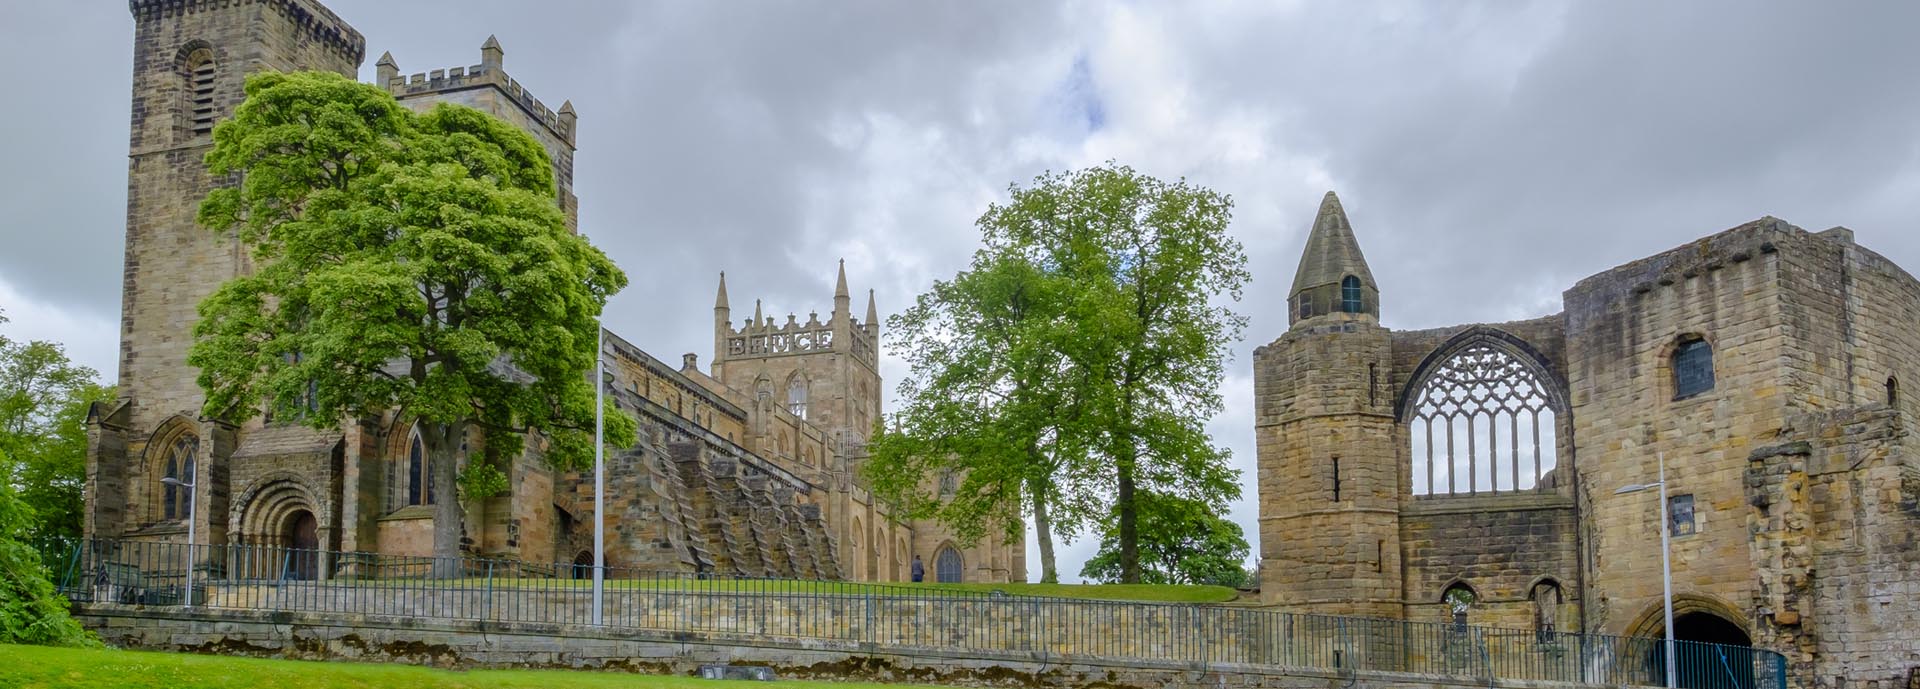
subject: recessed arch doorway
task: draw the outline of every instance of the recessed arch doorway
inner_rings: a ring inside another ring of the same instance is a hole
[[[281,532],[282,541],[288,547],[284,578],[290,579],[309,580],[317,578],[320,554],[319,547],[318,522],[312,512],[305,509],[298,509],[289,513],[284,520]]]

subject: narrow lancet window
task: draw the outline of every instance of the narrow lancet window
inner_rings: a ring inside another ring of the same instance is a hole
[[[217,70],[211,49],[201,48],[195,50],[188,55],[183,66],[186,79],[185,101],[183,107],[190,135],[197,136],[204,135],[211,132],[217,116],[214,100],[214,89]]]

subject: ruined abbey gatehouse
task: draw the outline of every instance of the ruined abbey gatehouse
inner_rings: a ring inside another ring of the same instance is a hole
[[[1289,328],[1255,352],[1263,600],[1281,609],[1409,620],[1663,636],[1661,529],[1671,540],[1676,635],[1683,640],[1755,645],[1786,654],[1792,678],[1806,686],[1920,686],[1920,458],[1909,444],[1918,406],[1902,386],[1920,374],[1920,282],[1839,227],[1812,233],[1775,218],[1763,218],[1588,277],[1565,291],[1561,313],[1523,321],[1397,332],[1380,324],[1394,301],[1368,268],[1346,211],[1331,192],[1323,200],[1289,293]],[[1663,461],[1666,521],[1660,502]]]

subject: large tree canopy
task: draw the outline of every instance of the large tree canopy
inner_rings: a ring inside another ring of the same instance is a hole
[[[941,281],[889,324],[893,346],[911,363],[912,375],[901,383],[902,408],[871,444],[866,473],[876,491],[914,517],[935,518],[948,525],[962,543],[972,543],[992,531],[1008,540],[1021,536],[1023,512],[1034,516],[1044,582],[1058,581],[1052,541],[1055,533],[1069,537],[1106,510],[1098,489],[1099,473],[1090,463],[1086,440],[1098,431],[1079,411],[1087,408],[1074,378],[1082,372],[1069,366],[1053,340],[1072,335],[1064,310],[1068,285],[1060,276],[1014,251],[978,251],[970,268],[949,281]]]
[[[1204,422],[1222,407],[1218,390],[1227,353],[1246,321],[1215,300],[1237,300],[1248,276],[1241,246],[1226,233],[1232,201],[1223,195],[1182,182],[1166,183],[1116,163],[1074,172],[1043,175],[1028,187],[1013,186],[1009,201],[991,206],[978,222],[985,244],[970,269],[931,290],[891,324],[915,375],[901,386],[903,405],[879,440],[869,471],[885,496],[908,495],[910,504],[922,504],[930,473],[962,472],[965,477],[943,507],[910,509],[911,514],[934,514],[965,535],[989,522],[1017,529],[1018,506],[1034,516],[1047,577],[1053,574],[1049,520],[1058,517],[1069,535],[1080,523],[1109,515],[1100,500],[1110,495],[1121,581],[1140,580],[1138,492],[1145,490],[1224,503],[1240,495],[1237,474],[1204,431]]]
[[[21,503],[32,511],[35,518],[25,523],[23,537],[38,544],[77,539],[83,530],[82,493],[85,478],[86,444],[85,416],[90,403],[111,398],[112,390],[96,383],[97,374],[91,369],[71,363],[60,344],[43,341],[18,342],[0,335],[0,480],[13,486]]]
[[[419,424],[436,485],[461,485],[466,498],[486,497],[507,487],[494,461],[470,461],[467,473],[456,476],[456,451],[470,426],[485,432],[488,457],[511,457],[522,434],[537,430],[550,444],[544,456],[560,467],[574,467],[590,456],[595,392],[587,376],[595,361],[599,314],[607,298],[625,285],[625,276],[605,255],[566,227],[546,152],[529,134],[477,110],[444,103],[417,115],[382,90],[332,73],[266,73],[248,77],[245,101],[214,132],[214,147],[206,158],[211,173],[238,181],[210,192],[199,208],[200,224],[223,234],[232,232],[249,248],[254,270],[224,284],[202,303],[189,363],[199,368],[208,415],[237,421],[264,410],[320,428],[392,411]],[[435,554],[457,555],[460,515],[458,500],[436,501]],[[634,422],[622,413],[609,413],[608,443],[623,446],[633,442]]]

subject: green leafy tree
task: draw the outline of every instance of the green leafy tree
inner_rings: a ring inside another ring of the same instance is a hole
[[[940,519],[966,544],[996,530],[1009,541],[1021,535],[1023,513],[1033,515],[1044,582],[1058,582],[1052,538],[1056,532],[1069,537],[1105,509],[1086,442],[1093,429],[1081,413],[1079,370],[1070,367],[1053,342],[1072,333],[1063,292],[1070,284],[1013,250],[978,251],[969,270],[936,284],[910,308],[890,320],[891,345],[908,360],[914,374],[901,384],[901,410],[893,416],[893,427],[876,434],[864,471],[877,492],[913,517]]]
[[[1137,502],[1140,523],[1141,582],[1163,584],[1203,584],[1245,588],[1253,579],[1243,564],[1251,550],[1239,525],[1219,516],[1219,506],[1206,501],[1142,491]],[[1085,563],[1080,575],[1093,581],[1114,582],[1123,579],[1117,531],[1116,527],[1104,534],[1097,554]]]
[[[73,364],[59,344],[45,341],[18,342],[0,335],[0,479],[16,488],[18,499],[35,514],[22,536],[34,544],[77,539],[83,530],[82,491],[85,478],[86,442],[85,418],[89,404],[111,398],[111,389],[96,384],[97,374],[90,368]],[[7,321],[0,313],[0,324]]]
[[[212,174],[236,181],[211,191],[199,207],[199,223],[218,233],[234,233],[249,251],[255,269],[222,285],[202,302],[189,363],[199,369],[208,415],[236,421],[266,409],[321,429],[391,411],[418,422],[435,485],[460,487],[465,499],[486,497],[508,488],[497,462],[516,455],[526,434],[538,431],[548,443],[544,457],[561,468],[577,467],[591,456],[597,319],[607,298],[625,285],[625,276],[607,257],[565,226],[547,153],[529,134],[477,110],[445,103],[417,115],[376,86],[360,84],[334,73],[268,73],[250,76],[233,118],[216,126],[206,161]],[[434,554],[457,556],[462,514],[459,501],[443,494],[434,507]],[[488,452],[458,474],[456,453],[470,427],[485,433]],[[636,427],[630,416],[610,410],[608,443],[631,445]]]
[[[69,616],[69,602],[57,592],[36,549],[25,540],[31,535],[34,518],[33,511],[21,500],[12,487],[0,483],[0,644],[35,644],[81,646],[98,646],[98,641]]]
[[[1238,300],[1248,275],[1241,245],[1228,234],[1231,198],[1183,181],[1168,183],[1111,163],[1079,171],[1042,175],[1028,188],[1013,187],[1010,202],[993,206],[979,224],[988,230],[988,245],[1022,253],[1067,280],[1067,328],[1053,342],[1088,385],[1081,396],[1088,406],[1083,417],[1103,427],[1091,450],[1106,463],[1114,500],[1121,582],[1140,581],[1138,495],[1143,489],[1226,502],[1240,495],[1237,472],[1227,465],[1228,451],[1213,444],[1203,423],[1223,407],[1219,391],[1229,347],[1244,327],[1246,320],[1215,300]]]

